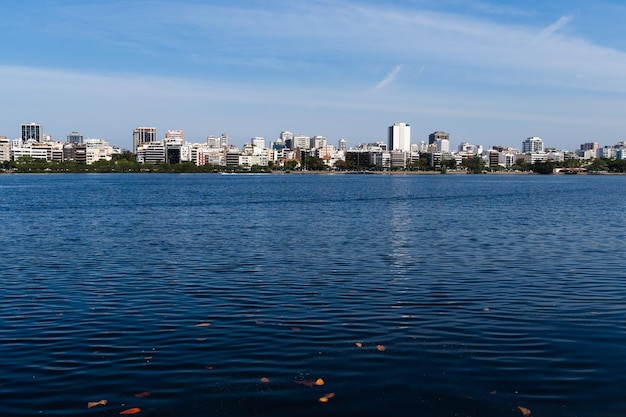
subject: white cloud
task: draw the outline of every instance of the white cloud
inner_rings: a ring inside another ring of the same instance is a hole
[[[626,53],[572,35],[563,30],[573,19],[566,15],[543,29],[537,26],[535,15],[512,19],[491,19],[481,16],[428,11],[412,7],[400,9],[389,5],[370,6],[354,2],[281,2],[284,7],[266,10],[188,3],[179,11],[172,3],[158,2],[152,14],[183,22],[167,31],[127,32],[123,21],[105,38],[98,37],[110,20],[100,13],[93,48],[113,45],[133,52],[128,62],[143,61],[153,65],[152,74],[159,74],[158,60],[180,62],[179,69],[168,66],[159,77],[117,72],[109,65],[105,73],[0,66],[0,88],[6,104],[0,108],[5,126],[0,126],[0,134],[13,135],[14,124],[33,121],[40,122],[58,138],[73,130],[93,130],[83,134],[126,142],[134,126],[159,122],[158,129],[185,129],[187,137],[195,138],[227,131],[235,142],[257,135],[270,139],[282,129],[308,134],[341,135],[350,140],[379,139],[377,131],[395,120],[407,120],[416,128],[453,131],[476,124],[475,132],[466,128],[467,136],[498,129],[502,144],[510,144],[505,135],[509,129],[514,137],[570,129],[575,145],[594,138],[577,138],[601,126],[605,137],[621,131],[626,87]],[[403,88],[388,88],[401,80]],[[132,71],[130,64],[119,71]]]
[[[564,16],[560,18],[556,22],[543,29],[540,35],[541,38],[548,37],[558,31],[564,27],[572,20],[572,16]]]
[[[392,71],[388,73],[386,77],[379,82],[373,87],[373,91],[377,91],[382,89],[394,82],[403,66],[404,65],[400,64],[395,67]]]

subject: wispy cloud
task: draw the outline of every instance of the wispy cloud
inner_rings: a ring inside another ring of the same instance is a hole
[[[13,40],[0,53],[8,64],[0,65],[0,91],[12,100],[0,108],[3,120],[43,121],[51,132],[54,126],[44,119],[67,121],[58,127],[57,136],[82,127],[72,125],[78,119],[106,138],[124,138],[135,124],[161,119],[164,128],[184,128],[192,138],[224,130],[233,136],[268,135],[255,129],[270,125],[270,132],[283,129],[306,133],[307,125],[328,136],[343,135],[348,141],[355,132],[340,130],[359,124],[365,136],[399,117],[425,128],[455,130],[454,123],[475,126],[478,132],[495,120],[518,123],[516,134],[527,130],[542,132],[534,123],[555,122],[554,131],[590,118],[622,128],[622,115],[616,114],[626,96],[626,52],[603,42],[600,36],[585,38],[567,30],[574,17],[565,14],[550,25],[537,25],[545,16],[519,2],[520,10],[501,9],[497,0],[449,0],[436,7],[424,1],[379,3],[351,0],[304,2],[273,0],[258,7],[252,2],[153,2],[148,9],[144,0],[121,2],[69,3],[67,8],[52,8],[44,36],[39,25],[28,30],[8,19]],[[35,68],[22,54],[33,48],[40,57]],[[67,51],[41,47],[69,43],[73,55],[62,55]],[[576,21],[590,27],[588,13],[576,12]],[[613,103],[598,106],[604,113],[591,112],[589,101]],[[138,18],[156,23],[147,28],[136,29]],[[112,132],[110,125],[122,125],[121,133]],[[27,99],[34,94],[44,97],[35,103]],[[80,66],[75,66],[74,56],[81,56]],[[83,97],[82,101],[63,99],[67,97]],[[255,31],[241,31],[240,27],[252,27]],[[1,134],[13,134],[5,127]],[[44,44],[37,40],[51,38]]]
[[[386,77],[379,82],[373,87],[372,91],[377,91],[382,89],[394,82],[404,65],[400,64],[395,67],[392,71],[388,73]]]
[[[564,27],[572,20],[572,16],[563,16],[560,18],[554,23],[548,26],[544,29],[542,31],[540,35],[540,37],[548,37],[554,33],[558,31]]]

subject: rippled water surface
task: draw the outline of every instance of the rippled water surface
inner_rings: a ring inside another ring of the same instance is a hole
[[[491,416],[522,416],[522,406],[536,416],[626,416],[626,196],[626,176],[534,176],[236,175],[127,175],[0,175],[0,233],[2,237],[0,327],[0,416],[112,416],[137,407],[140,416]],[[88,402],[107,401],[88,409]]]

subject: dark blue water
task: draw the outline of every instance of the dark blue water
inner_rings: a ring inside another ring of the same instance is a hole
[[[139,408],[141,416],[521,416],[520,405],[536,416],[622,416],[626,414],[626,176],[517,176],[475,175],[401,176],[371,175],[0,175],[0,230],[2,253],[0,263],[0,416],[114,416],[127,409]],[[89,409],[88,402],[107,400]],[[324,404],[318,399],[333,392]],[[311,385],[320,377],[324,385]]]

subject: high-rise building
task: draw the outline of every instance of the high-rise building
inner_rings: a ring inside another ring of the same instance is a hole
[[[184,132],[181,130],[168,130],[166,133],[165,137],[168,141],[173,142],[171,141],[175,142],[184,143]]]
[[[11,147],[11,141],[4,136],[0,136],[0,162],[6,161],[10,161],[11,159],[11,153],[10,155]]]
[[[327,140],[324,136],[316,135],[310,139],[310,148],[315,149],[319,149],[327,145]]]
[[[259,148],[260,149],[265,149],[265,138],[263,137],[254,137],[252,138],[251,139],[251,144],[255,147]]]
[[[229,141],[228,134],[224,133],[223,132],[220,136],[220,144],[221,148],[228,148],[229,144]]]
[[[292,132],[286,131],[282,131],[280,134],[279,138],[282,142],[286,148],[292,149],[294,148],[293,139],[294,136]]]
[[[522,153],[544,153],[544,143],[542,139],[538,137],[528,137],[523,143],[522,149]]]
[[[588,142],[590,143],[585,143],[580,145],[580,149],[581,151],[592,150],[596,150],[600,147],[598,142]]]
[[[133,133],[133,149],[136,154],[138,147],[144,144],[150,143],[157,142],[156,129],[155,127],[137,127]]]
[[[209,135],[207,138],[207,147],[210,149],[220,149],[221,147],[221,142],[219,138],[217,138],[213,135]]]
[[[347,142],[343,138],[339,140],[339,151],[341,151],[345,152],[347,148]]]
[[[438,131],[431,133],[429,136],[429,144],[435,144],[437,140],[445,140],[449,141],[449,134],[445,132],[439,131]]]
[[[279,136],[282,141],[284,142],[288,140],[293,139],[293,133],[288,131],[282,131]]]
[[[41,125],[36,123],[32,123],[28,124],[21,124],[21,136],[22,142],[31,141],[40,142],[42,138],[42,132]]]
[[[77,132],[71,132],[71,133],[67,135],[67,143],[71,143],[76,144],[78,145],[83,143],[83,136],[81,133]]]
[[[296,135],[294,136],[293,137],[293,143],[292,148],[295,149],[310,149],[310,137],[308,136],[300,135]]]
[[[401,150],[406,152],[410,152],[411,139],[410,136],[410,125],[405,123],[393,123],[395,124],[389,127],[388,140],[388,150]]]

